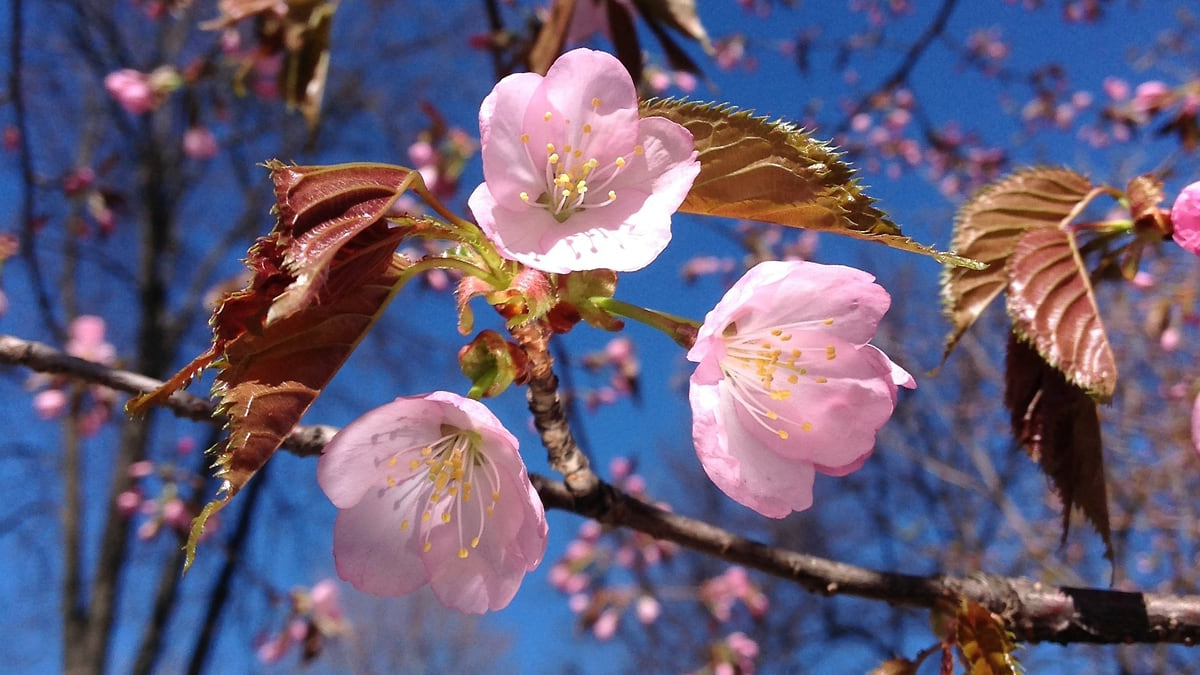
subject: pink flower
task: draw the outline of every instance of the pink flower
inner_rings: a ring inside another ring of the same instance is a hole
[[[542,271],[558,273],[605,268],[620,271],[633,271],[648,265],[670,242],[670,217],[685,198],[700,168],[691,134],[680,125],[660,117],[639,118],[636,91],[630,75],[615,57],[602,52],[578,48],[563,55],[552,65],[545,77],[530,72],[511,75],[500,81],[481,105],[480,121],[484,182],[471,195],[468,203],[482,229],[505,256]]]
[[[184,134],[182,143],[184,155],[195,160],[208,160],[217,156],[219,149],[216,139],[212,131],[205,127],[191,127]]]
[[[811,506],[815,471],[842,476],[859,468],[872,451],[876,433],[891,415],[897,400],[897,386],[915,387],[912,376],[889,360],[883,352],[868,344],[890,303],[890,296],[867,273],[853,268],[800,261],[771,261],[757,265],[741,278],[708,315],[687,358],[699,364],[690,381],[694,444],[703,467],[715,484],[734,500],[766,516],[778,518]]]
[[[81,315],[74,319],[68,328],[69,339],[64,348],[69,355],[99,363],[112,365],[116,358],[115,346],[105,341],[106,324],[103,318],[93,315]]]
[[[548,532],[543,508],[517,452],[517,441],[481,403],[445,391],[418,397],[399,398],[358,418],[339,433],[323,452],[318,465],[318,482],[339,510],[334,530],[334,554],[338,575],[363,592],[386,596],[404,595],[428,583],[441,603],[464,612],[477,613],[507,607],[526,573],[539,565],[545,550]]]
[[[108,74],[104,81],[105,87],[109,94],[127,111],[132,114],[137,115],[149,112],[155,108],[157,104],[156,96],[147,74],[131,69],[122,69]]]
[[[620,613],[613,608],[609,607],[602,611],[593,626],[593,632],[596,639],[602,641],[606,641],[614,637],[619,624]]]
[[[1182,247],[1193,254],[1200,255],[1200,182],[1195,182],[1184,188],[1174,202],[1170,215],[1173,226],[1172,239]]]
[[[1194,447],[1198,455],[1200,455],[1200,394],[1198,394],[1193,404],[1191,424],[1191,434]]]
[[[62,390],[57,388],[53,388],[39,392],[34,396],[33,403],[33,408],[40,419],[47,420],[54,419],[62,415],[66,408],[67,404],[67,394]]]

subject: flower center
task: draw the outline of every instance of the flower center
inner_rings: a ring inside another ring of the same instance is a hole
[[[782,440],[789,440],[788,428],[811,432],[814,428],[813,422],[794,416],[803,412],[794,405],[788,405],[798,387],[806,383],[825,384],[829,378],[809,375],[809,369],[818,363],[837,359],[836,349],[833,345],[802,349],[792,342],[793,336],[788,327],[779,327],[766,332],[757,332],[738,335],[736,324],[732,324],[725,330],[726,354],[720,365],[723,373],[731,384],[731,393],[762,427]],[[833,319],[827,319],[822,322],[830,326]]]
[[[566,142],[562,144],[547,143],[541,161],[535,157],[542,154],[528,147],[530,136],[526,133],[521,135],[521,141],[526,147],[526,152],[534,165],[544,164],[543,189],[536,199],[524,190],[518,195],[525,203],[538,205],[550,212],[559,223],[564,222],[577,211],[609,205],[617,199],[617,191],[608,187],[614,178],[628,165],[624,156],[618,156],[611,162],[603,164],[594,156],[585,156],[584,148],[591,147],[593,130],[591,124],[573,125],[569,119],[564,121]],[[553,119],[554,113],[548,110],[542,118],[547,124]],[[638,145],[633,148],[634,155],[643,155],[644,148]],[[600,99],[592,98],[593,110],[600,108]]]
[[[459,558],[468,558],[470,549],[478,547],[488,518],[492,516],[500,497],[500,477],[497,469],[481,449],[482,440],[478,433],[443,425],[443,436],[429,445],[419,448],[411,447],[399,451],[383,463],[386,476],[387,489],[398,488],[403,492],[398,502],[414,496],[423,533],[422,540],[423,552],[429,552],[432,547],[430,536],[434,527],[454,524],[457,534]],[[409,458],[410,476],[399,483],[388,470],[400,464],[402,455]],[[407,517],[401,521],[401,530],[405,531],[412,525]],[[482,499],[478,492],[486,494]]]

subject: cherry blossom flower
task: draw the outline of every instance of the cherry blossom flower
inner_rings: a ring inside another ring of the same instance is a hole
[[[110,96],[115,100],[130,114],[139,115],[149,112],[157,106],[157,98],[153,89],[148,75],[133,69],[122,69],[108,74],[104,81],[105,87]]]
[[[694,446],[707,475],[731,498],[766,516],[779,518],[811,506],[815,471],[840,477],[859,468],[872,451],[876,433],[892,414],[897,400],[897,386],[915,387],[912,376],[889,360],[883,352],[868,344],[891,301],[887,292],[862,270],[800,261],[770,261],[758,264],[743,276],[708,315],[687,358],[699,364],[690,382]]]
[[[1191,434],[1193,445],[1198,455],[1200,455],[1200,394],[1198,394],[1193,403],[1191,423]]]
[[[184,155],[195,160],[208,160],[217,156],[219,149],[215,136],[208,128],[200,126],[194,126],[185,131],[182,142]]]
[[[1193,254],[1200,255],[1200,182],[1195,182],[1184,188],[1176,199],[1171,210],[1171,219],[1173,227],[1172,237],[1176,243]]]
[[[539,564],[546,548],[547,526],[543,508],[517,451],[517,441],[481,403],[444,391],[423,396],[399,398],[364,415],[341,431],[326,448],[318,463],[318,482],[339,511],[334,530],[334,554],[338,575],[363,592],[385,596],[404,595],[428,583],[441,603],[464,612],[479,613],[508,606],[525,574]]]
[[[481,105],[480,120],[484,182],[472,193],[468,203],[481,228],[504,255],[541,271],[559,273],[603,268],[630,272],[648,265],[670,242],[670,217],[683,201],[700,169],[691,133],[678,124],[660,117],[639,118],[635,86],[629,74],[615,57],[600,51],[577,49],[560,56],[544,77],[534,73],[512,74],[499,82]]]

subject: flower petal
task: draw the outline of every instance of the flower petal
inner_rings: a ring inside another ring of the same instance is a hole
[[[794,511],[806,510],[812,503],[812,490],[815,474],[813,465],[804,461],[786,459],[772,452],[745,430],[734,412],[736,405],[727,389],[719,385],[698,385],[693,381],[690,391],[690,399],[693,411],[693,440],[697,454],[706,473],[715,484],[732,499],[768,517],[781,518]]]
[[[339,508],[351,508],[372,488],[385,486],[389,475],[398,482],[412,473],[408,459],[401,458],[386,470],[380,469],[401,451],[420,448],[434,441],[441,436],[440,426],[429,419],[441,419],[439,406],[417,398],[399,398],[365,414],[341,430],[325,448],[318,463],[317,472],[318,482],[330,501]]]
[[[531,98],[544,79],[535,73],[520,73],[504,77],[483,101],[479,114],[482,158],[485,181],[494,188],[501,201],[510,208],[517,208],[523,205],[518,194],[540,184],[543,180],[541,166],[532,163],[526,144],[521,142],[523,121]]]
[[[428,575],[420,557],[419,531],[414,518],[407,528],[402,527],[402,522],[417,510],[421,502],[418,491],[376,488],[371,490],[352,508],[340,510],[334,526],[334,555],[338,576],[364,592],[382,596],[399,596],[410,592],[427,583]]]

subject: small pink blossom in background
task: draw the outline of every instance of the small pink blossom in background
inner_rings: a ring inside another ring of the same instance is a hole
[[[735,632],[726,637],[726,643],[737,659],[738,671],[744,675],[752,675],[754,671],[753,661],[759,656],[759,648],[757,643],[742,632]]]
[[[108,74],[105,78],[104,83],[106,89],[110,96],[128,112],[135,115],[140,115],[152,111],[157,105],[157,98],[151,85],[149,75],[133,69],[122,69]]]
[[[1163,330],[1160,336],[1160,346],[1164,351],[1169,352],[1175,351],[1181,343],[1182,339],[1180,332],[1175,326],[1169,326]]]
[[[67,174],[63,180],[63,191],[68,196],[75,196],[92,186],[96,177],[95,171],[90,167],[78,167]]]
[[[1135,111],[1145,114],[1152,114],[1160,110],[1169,103],[1173,93],[1169,85],[1160,81],[1148,81],[1136,86],[1131,104]]]
[[[369,412],[340,431],[322,453],[317,471],[319,485],[339,510],[334,529],[334,554],[338,575],[363,592],[385,596],[405,595],[428,583],[441,603],[469,614],[501,609],[509,604],[526,573],[540,564],[548,537],[544,510],[517,451],[517,441],[482,403],[447,392],[436,392],[425,396],[401,398]]]
[[[512,74],[499,82],[482,104],[479,114],[484,180],[467,202],[484,232],[504,255],[541,271],[559,273],[590,269],[638,270],[652,262],[671,240],[671,217],[686,196],[700,168],[691,134],[678,124],[659,117],[640,118],[635,86],[621,62],[607,53],[578,48],[559,57],[544,77],[533,73]]]
[[[1173,204],[1170,215],[1173,228],[1172,239],[1186,250],[1196,255],[1200,255],[1200,182],[1194,182],[1185,187],[1178,196]]]
[[[128,470],[128,474],[131,478],[138,479],[144,478],[153,474],[155,470],[155,466],[153,462],[148,460],[143,460],[130,464]]]
[[[70,355],[95,362],[110,365],[116,360],[115,346],[105,341],[106,324],[103,318],[92,315],[81,315],[72,321],[68,328],[69,338],[64,350]]]
[[[1200,454],[1200,394],[1198,394],[1193,403],[1191,423],[1191,435],[1193,444],[1197,454]]]
[[[200,161],[209,160],[217,156],[219,149],[215,136],[207,127],[190,127],[183,135],[183,153],[189,158]]]
[[[615,608],[610,607],[603,610],[593,626],[593,632],[596,638],[601,641],[605,641],[611,639],[615,634],[619,624],[620,614]]]
[[[872,451],[876,433],[890,417],[897,402],[897,386],[915,387],[912,377],[869,343],[890,303],[890,297],[866,271],[801,261],[771,261],[758,264],[739,280],[708,315],[687,358],[699,364],[690,381],[694,445],[704,470],[721,490],[738,502],[766,516],[779,518],[811,506],[815,472],[841,477],[859,468]]]
[[[1151,273],[1139,270],[1134,276],[1130,283],[1139,290],[1150,290],[1154,288],[1156,284],[1156,279]]]
[[[33,405],[34,410],[38,417],[44,420],[54,419],[62,415],[66,408],[67,402],[67,394],[61,389],[53,388],[39,392],[34,396]]]
[[[191,515],[187,507],[180,498],[174,498],[169,500],[163,505],[162,512],[163,521],[168,525],[180,531],[186,531],[190,524],[191,519]]]
[[[1129,98],[1131,90],[1129,85],[1125,80],[1111,76],[1104,79],[1102,87],[1105,93],[1113,102],[1122,102]]]
[[[348,627],[340,602],[340,591],[336,582],[331,579],[324,579],[315,584],[309,593],[312,609],[312,619],[324,635],[333,635],[343,633]]]
[[[136,514],[142,502],[141,494],[135,490],[129,490],[119,493],[116,499],[116,503],[118,511],[123,517],[130,517]]]
[[[641,595],[635,603],[635,612],[639,622],[643,624],[652,624],[660,617],[662,608],[658,600],[651,596],[647,595]]]

